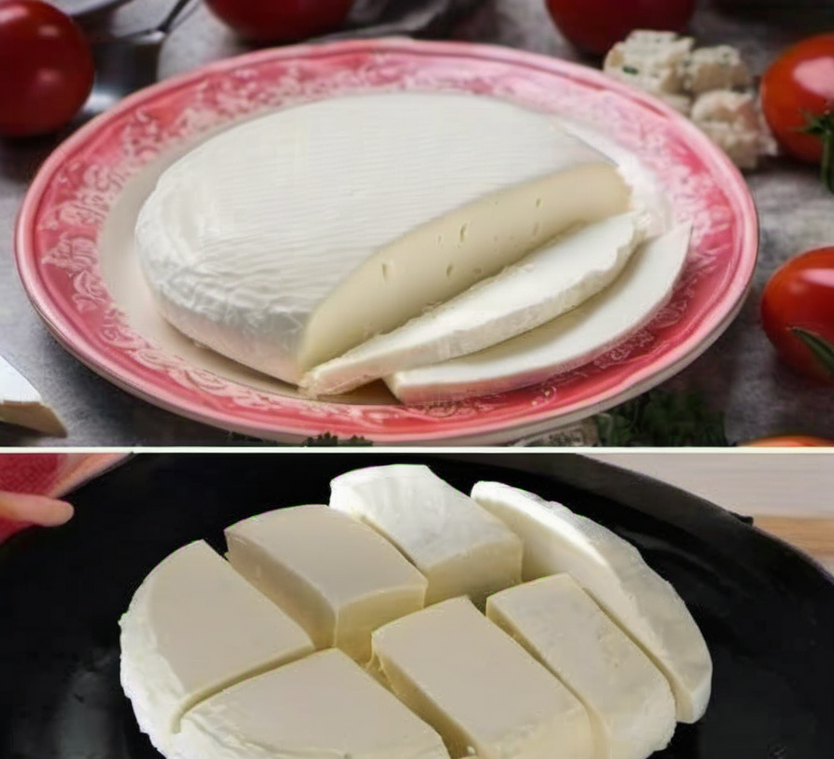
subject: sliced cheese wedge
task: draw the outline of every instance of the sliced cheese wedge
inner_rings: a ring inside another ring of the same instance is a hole
[[[690,225],[682,225],[644,244],[633,254],[620,275],[609,287],[571,311],[535,329],[476,353],[438,363],[397,371],[384,379],[396,397],[404,403],[414,404],[453,400],[508,391],[542,382],[555,375],[591,361],[627,337],[647,322],[668,299],[686,258],[690,233]]]
[[[301,387],[314,395],[342,393],[398,370],[439,362],[478,351],[530,330],[574,308],[609,285],[620,273],[642,238],[641,227],[634,213],[610,218],[568,233],[528,255],[493,278],[480,282],[465,292],[417,317],[392,332],[378,336],[337,358],[316,367],[302,378]]]
[[[168,754],[183,713],[194,704],[233,683],[312,652],[313,644],[307,634],[278,607],[261,594],[203,541],[197,541],[177,550],[150,572],[134,595],[127,611],[121,618],[121,684],[132,703],[139,726],[159,751]]]
[[[584,707],[557,679],[507,635],[483,616],[467,598],[456,598],[432,606],[382,627],[373,634],[374,656],[390,686],[403,702],[441,733],[453,758],[475,753],[485,759],[591,759],[593,752],[593,740],[588,716]]]
[[[465,495],[448,484],[423,465],[389,465],[354,470],[332,479],[330,507],[357,516],[377,530],[397,547],[422,573],[429,583],[426,595],[426,605],[461,595],[467,595],[482,608],[487,595],[519,582],[521,574],[521,541],[511,530]]]
[[[702,634],[685,604],[672,585],[651,569],[634,546],[599,524],[572,512],[560,504],[546,501],[531,493],[497,482],[479,482],[473,488],[472,497],[482,506],[505,522],[524,542],[523,576],[527,580],[562,572],[570,574],[631,637],[639,644],[668,679],[675,697],[677,720],[684,722],[694,722],[702,716],[708,704],[711,689],[712,661]]]
[[[0,356],[0,422],[22,426],[48,435],[65,436],[67,431],[52,409],[45,405],[38,391],[13,367]]]
[[[186,714],[170,759],[274,759],[278,757],[313,759],[450,759],[440,737],[346,655],[334,648],[310,656],[234,686],[204,702]]]
[[[546,576],[495,594],[487,600],[486,615],[558,677],[582,702],[588,710],[594,733],[596,759],[643,759],[668,744],[675,730],[675,701],[668,682],[646,655],[596,604],[568,574]]]
[[[226,529],[229,561],[239,572],[301,624],[319,649],[335,645],[363,664],[370,658],[370,634],[379,625],[423,607],[428,582],[387,540],[370,527],[351,516],[323,506],[312,505],[280,509],[246,519]]]
[[[628,211],[631,191],[611,161],[544,115],[491,97],[445,93],[391,92],[340,97],[284,108],[214,136],[167,169],[140,211],[136,229],[137,255],[164,316],[181,331],[218,352],[294,384],[304,372],[466,290],[477,281],[493,275],[572,226]]]

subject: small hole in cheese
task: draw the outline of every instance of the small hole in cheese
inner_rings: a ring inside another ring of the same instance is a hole
[[[446,268],[446,277],[449,278],[452,276],[454,269],[454,264],[449,264]]]
[[[467,222],[460,227],[459,234],[459,242],[462,243],[464,242],[467,236],[469,223]]]
[[[540,197],[536,199],[535,206],[536,208],[540,208],[542,204],[542,198]]]
[[[383,281],[388,281],[389,275],[389,267],[387,263],[383,263],[381,267],[381,270]]]

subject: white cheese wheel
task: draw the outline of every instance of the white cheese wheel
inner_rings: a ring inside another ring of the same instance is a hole
[[[439,362],[481,350],[528,331],[574,308],[609,285],[617,278],[642,238],[638,215],[625,213],[572,231],[528,255],[493,278],[480,282],[468,290],[389,333],[375,337],[342,355],[311,370],[301,381],[301,386],[314,395],[341,393],[396,371]]]
[[[552,118],[494,98],[448,93],[386,93],[342,97],[286,108],[235,127],[206,141],[166,170],[139,213],[135,243],[142,268],[164,316],[183,333],[229,357],[289,382],[297,382],[304,372],[377,334],[393,330],[431,305],[450,299],[481,279],[492,276],[573,225],[592,222],[628,210],[631,192],[613,164],[603,155],[557,125]]]
[[[399,697],[442,735],[453,756],[462,757],[474,752],[485,759],[592,759],[593,741],[589,719],[585,708],[546,668],[532,658],[518,643],[483,616],[467,598],[455,598],[429,607],[378,629],[373,636],[374,656],[390,686]]]
[[[362,664],[370,658],[370,633],[379,625],[422,608],[428,583],[426,579],[386,540],[370,527],[351,516],[324,506],[311,505],[280,509],[246,519],[226,529],[229,562],[239,572],[301,624],[319,648],[337,646]]]
[[[331,480],[330,506],[360,518],[384,535],[419,569],[429,582],[426,598],[426,605],[461,595],[467,595],[482,608],[487,595],[519,582],[521,574],[521,542],[511,530],[468,497],[435,475],[428,467],[420,465],[393,465],[372,467],[350,471]]]
[[[502,520],[521,537],[524,544],[523,577],[527,580],[563,572],[571,575],[600,605],[640,645],[668,679],[675,697],[677,720],[686,723],[697,721],[706,709],[711,691],[712,661],[702,634],[685,604],[672,585],[650,568],[635,547],[598,523],[574,513],[560,504],[546,501],[531,493],[498,482],[479,482],[473,487],[472,497],[487,510]]]
[[[133,596],[128,611],[121,617],[121,683],[132,704],[139,726],[162,753],[169,753],[183,713],[195,704],[232,683],[313,652],[313,643],[299,625],[252,586],[202,540],[180,548],[153,569]]]
[[[588,710],[595,738],[595,759],[642,759],[667,746],[675,730],[675,701],[667,680],[641,649],[608,617],[582,588],[567,574],[547,576],[500,592],[488,598],[486,610],[488,618],[497,624],[551,671],[581,700]]]

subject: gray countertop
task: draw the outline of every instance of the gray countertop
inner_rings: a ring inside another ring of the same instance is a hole
[[[784,159],[773,159],[747,179],[760,213],[761,240],[760,255],[752,290],[739,316],[712,348],[664,386],[677,391],[694,391],[704,396],[712,407],[725,413],[729,440],[741,441],[776,433],[800,433],[834,438],[834,391],[807,382],[779,364],[758,323],[758,306],[765,281],[780,263],[804,249],[834,242],[834,197],[823,189],[813,168],[800,166]],[[54,340],[29,303],[15,271],[12,248],[14,222],[24,194],[40,162],[56,144],[56,137],[20,142],[0,142],[0,353],[29,378],[60,416],[70,432],[65,439],[45,438],[0,425],[0,445],[144,446],[221,445],[229,442],[228,433],[179,417],[129,395],[87,369]],[[820,14],[802,8],[814,6],[797,0],[790,14],[767,21],[728,15],[702,1],[691,30],[700,44],[730,43],[739,47],[755,72],[759,74],[782,46],[820,26]],[[500,44],[575,60],[578,54],[560,37],[547,16],[541,0],[487,0],[473,16],[457,28],[456,39]],[[162,78],[247,49],[202,7],[198,7],[173,34],[162,51],[161,72]],[[144,0],[124,7],[108,22],[117,29],[137,28],[156,20],[171,0]]]

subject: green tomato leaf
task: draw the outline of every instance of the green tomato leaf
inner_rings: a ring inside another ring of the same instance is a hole
[[[834,379],[834,346],[821,336],[813,332],[800,327],[789,327],[790,331],[803,341],[812,352],[830,378]]]

